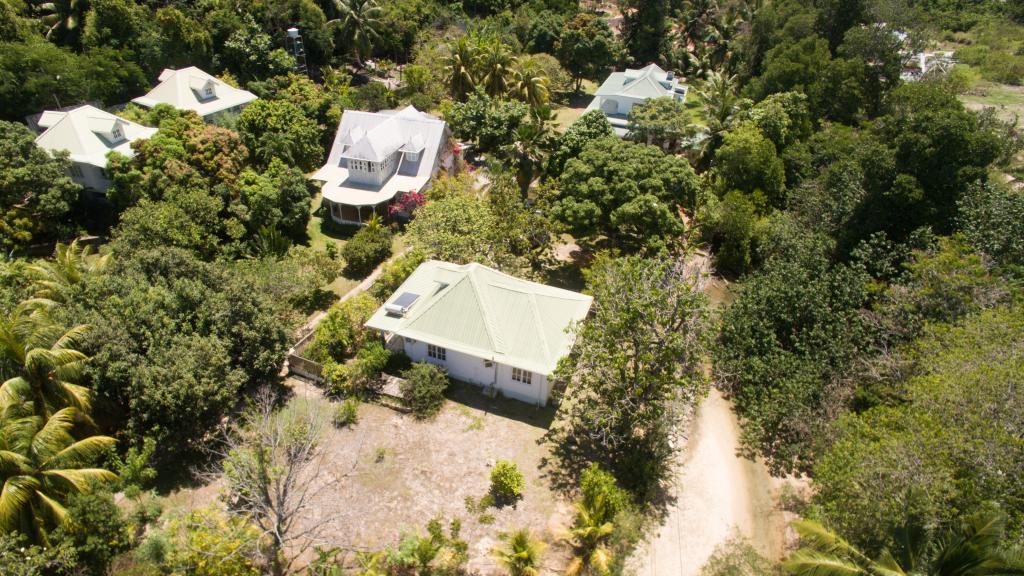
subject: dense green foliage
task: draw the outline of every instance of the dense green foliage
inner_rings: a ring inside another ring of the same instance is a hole
[[[444,402],[445,394],[449,384],[449,380],[443,369],[429,363],[416,363],[400,375],[404,379],[400,386],[404,402],[413,412],[417,418],[431,418],[439,412]]]
[[[346,272],[358,276],[363,276],[373,271],[376,266],[384,261],[391,255],[392,239],[391,231],[375,219],[358,230],[344,246],[341,253],[346,263]]]
[[[928,330],[925,336],[903,352],[897,360],[907,368],[904,376],[890,384],[901,402],[884,404],[843,418],[838,425],[838,437],[814,469],[821,515],[844,534],[857,535],[855,540],[875,550],[887,543],[886,536],[900,524],[904,514],[919,518],[924,524],[945,524],[989,501],[1001,501],[1016,535],[1024,519],[1024,494],[1018,481],[1024,461],[1024,442],[1012,431],[1021,424],[1024,399],[1014,388],[1024,366],[1019,352],[1024,344],[1024,316],[1019,306],[998,309],[971,317],[960,327],[939,326]],[[913,478],[913,492],[908,492],[907,478]]]
[[[33,133],[23,126],[7,122],[0,121],[0,246],[6,251],[44,240],[60,239],[75,231],[72,209],[78,199],[80,188],[66,173],[70,164],[66,154],[53,157],[35,145]]]
[[[697,178],[689,163],[683,159],[665,155],[655,147],[625,142],[617,138],[606,138],[589,143],[577,157],[568,161],[560,178],[560,193],[553,210],[554,217],[564,223],[576,237],[589,240],[605,237],[614,246],[632,250],[642,249],[657,251],[670,245],[673,238],[682,233],[684,227],[678,213],[679,207],[694,207],[697,190]]]
[[[587,274],[588,287],[595,299],[595,315],[577,329],[578,339],[573,353],[559,364],[554,379],[568,385],[562,424],[553,428],[551,434],[585,450],[587,457],[602,463],[628,488],[645,496],[668,472],[679,420],[707,393],[707,382],[700,367],[708,338],[706,297],[702,292],[701,270],[692,265],[683,265],[670,256],[649,260],[633,256],[613,258],[606,255],[599,257]]]

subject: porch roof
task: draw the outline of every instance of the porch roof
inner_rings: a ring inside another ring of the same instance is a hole
[[[429,176],[410,176],[397,173],[391,176],[382,187],[377,188],[372,185],[357,183],[349,179],[349,171],[339,166],[325,165],[312,175],[310,179],[323,181],[322,190],[323,198],[335,203],[353,206],[371,206],[392,200],[399,192],[421,191],[425,188],[429,180]]]

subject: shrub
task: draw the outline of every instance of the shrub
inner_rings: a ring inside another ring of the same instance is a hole
[[[375,267],[389,257],[391,253],[392,235],[390,231],[375,220],[373,220],[358,231],[342,248],[342,256],[346,262],[346,273],[350,275],[364,276],[372,272]]]
[[[604,501],[604,509],[609,520],[630,505],[630,496],[624,489],[620,487],[612,474],[602,469],[596,464],[592,464],[589,468],[583,471],[580,481],[580,487],[583,504],[590,509],[598,508],[594,504],[600,500]]]
[[[389,374],[397,375],[409,370],[412,366],[412,360],[402,351],[389,353],[388,359],[383,371]]]
[[[401,385],[401,392],[405,403],[417,418],[428,418],[437,414],[443,404],[445,392],[449,383],[446,373],[440,368],[431,364],[423,363],[418,363],[402,373],[404,380]]]
[[[503,460],[498,460],[491,472],[490,477],[490,490],[496,501],[500,503],[512,502],[519,499],[522,495],[525,484],[524,477],[516,464],[512,462]]]
[[[425,255],[422,250],[416,249],[394,259],[385,266],[369,291],[374,296],[380,300],[384,300],[390,297],[411,274],[425,259]]]
[[[378,302],[369,294],[363,293],[333,306],[318,326],[315,334],[305,353],[306,357],[326,365],[331,361],[342,362],[365,343],[370,333],[362,326],[372,315],[378,306]]]
[[[391,355],[379,340],[374,340],[361,347],[352,362],[348,366],[348,386],[352,394],[363,397],[380,393],[381,373],[387,365],[387,360]]]
[[[349,397],[335,407],[332,417],[332,422],[336,427],[341,428],[351,426],[358,422],[359,400],[353,397]]]

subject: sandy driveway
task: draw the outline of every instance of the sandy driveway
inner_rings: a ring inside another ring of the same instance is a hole
[[[772,479],[763,465],[736,456],[739,432],[738,423],[728,403],[717,390],[713,390],[699,408],[687,446],[687,453],[676,476],[675,492],[677,499],[659,530],[637,552],[631,562],[639,576],[688,576],[700,573],[702,567],[717,546],[736,531],[747,537],[760,552],[770,558],[777,558],[783,549],[784,519],[774,506],[777,481]]]

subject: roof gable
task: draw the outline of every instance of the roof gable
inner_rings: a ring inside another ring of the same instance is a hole
[[[132,141],[151,137],[157,130],[124,119],[89,105],[66,112],[44,112],[40,119],[40,124],[48,126],[46,130],[36,138],[36,144],[45,149],[52,151],[63,150],[69,152],[72,160],[102,167],[106,167],[106,154],[113,150],[128,156],[134,153],[130,146]]]
[[[166,69],[159,75],[159,83],[145,95],[134,99],[133,102],[149,107],[164,103],[183,110],[192,110],[203,116],[247,103],[257,99],[255,95],[248,91],[236,88],[193,66],[180,69]],[[209,88],[212,94],[206,95]]]

